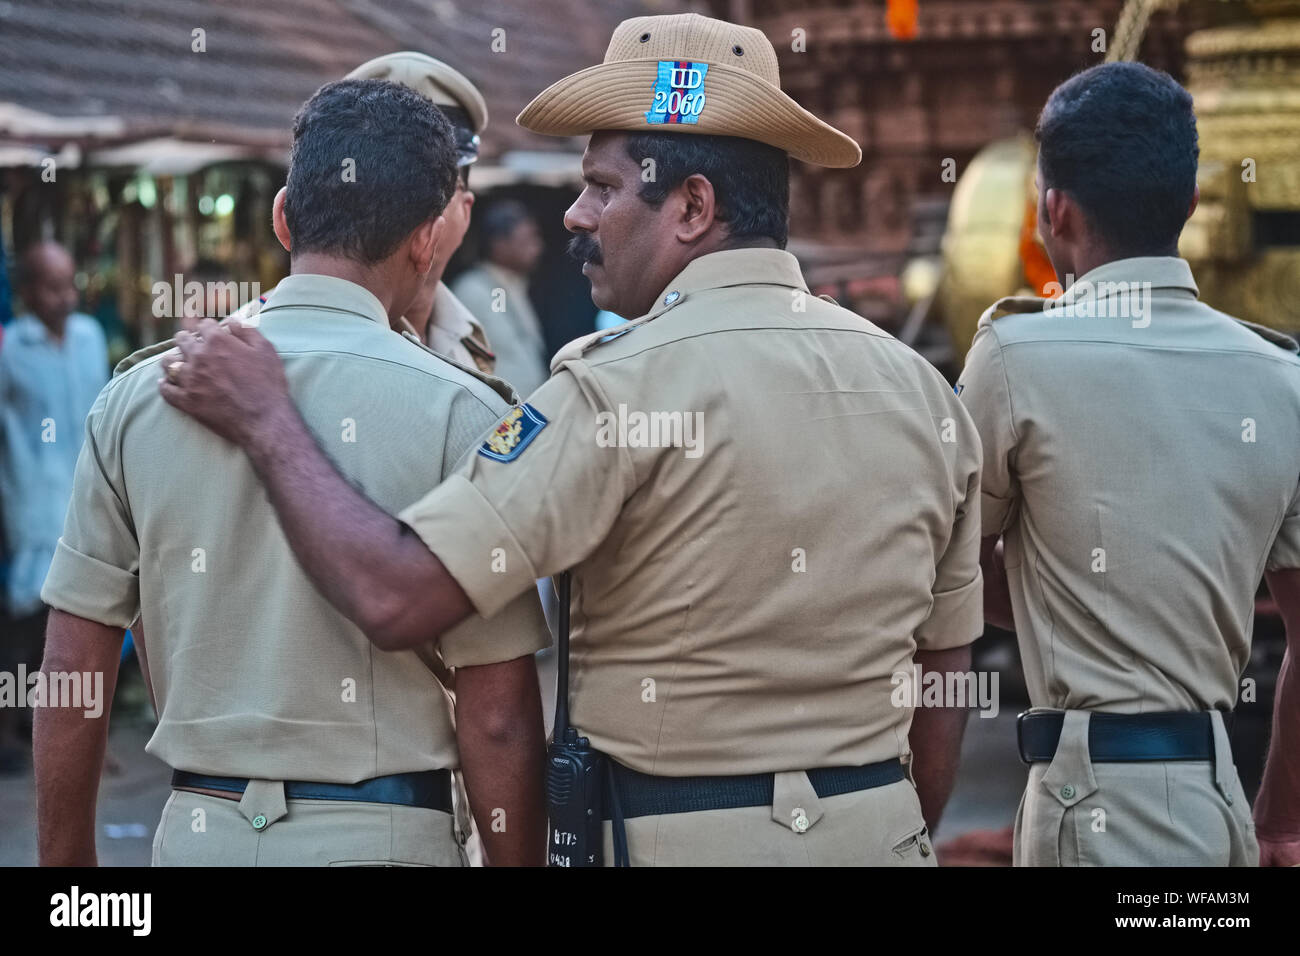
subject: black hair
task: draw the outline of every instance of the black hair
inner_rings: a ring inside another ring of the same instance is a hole
[[[1078,73],[1055,89],[1044,107],[1035,130],[1043,187],[1060,189],[1074,199],[1110,253],[1122,257],[1170,254],[1176,247],[1195,189],[1199,148],[1192,96],[1168,74],[1137,63],[1106,63]]]
[[[302,107],[294,120],[285,209],[294,254],[305,251],[337,254],[372,265],[386,258],[422,223],[439,216],[454,193],[457,173],[453,131],[449,122],[434,104],[413,90],[391,81],[348,79],[323,85]]]
[[[663,203],[669,193],[693,174],[703,175],[714,187],[716,219],[727,224],[728,240],[767,238],[784,250],[788,239],[789,201],[789,160],[787,154],[778,148],[751,140],[729,136],[650,132],[636,132],[626,136],[626,154],[645,170],[645,159],[653,159],[654,178],[642,183],[638,194],[642,200],[655,207]]]
[[[479,220],[484,250],[490,252],[495,243],[512,235],[521,223],[532,220],[532,216],[521,202],[509,198],[492,203]]]

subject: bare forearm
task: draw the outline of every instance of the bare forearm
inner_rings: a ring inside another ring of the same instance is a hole
[[[1262,838],[1280,841],[1300,840],[1300,676],[1294,655],[1289,648],[1284,657],[1276,687],[1271,739],[1265,768],[1254,812],[1257,834]]]
[[[300,563],[321,593],[380,647],[391,650],[430,641],[471,613],[474,608],[437,558],[406,526],[370,501],[338,472],[314,439],[300,415],[291,407],[268,418],[246,448],[255,470],[264,484],[283,530]]]
[[[543,783],[545,743],[534,662],[531,657],[504,665],[460,670],[457,680],[457,735],[467,795],[484,847],[489,866],[536,866],[544,864],[546,836]],[[513,673],[508,681],[491,687],[475,672],[509,668]]]
[[[980,562],[984,585],[984,615],[986,622],[1002,629],[1014,632],[1015,626],[1003,553],[999,536],[990,536],[982,539]]]
[[[103,674],[99,716],[86,716],[86,707],[46,706],[35,711],[33,737],[37,802],[38,858],[42,866],[94,866],[97,862],[95,843],[96,802],[108,735],[109,712],[117,677],[117,666],[123,635],[122,629],[105,626],[54,610],[50,615],[42,672],[47,678],[54,672]]]
[[[936,829],[955,782],[968,710],[963,707],[918,707],[914,710],[909,739],[912,756],[912,774],[917,787],[923,816],[932,834]],[[970,670],[970,647],[938,651],[917,651],[915,658],[923,673],[936,672],[944,674]]]

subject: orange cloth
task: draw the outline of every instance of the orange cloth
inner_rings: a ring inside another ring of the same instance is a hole
[[[894,38],[900,40],[909,40],[914,38],[917,32],[918,10],[918,0],[888,0],[886,15],[887,27]]]
[[[1036,295],[1047,297],[1055,297],[1059,295],[1059,284],[1056,274],[1048,256],[1037,235],[1037,213],[1036,204],[1033,199],[1027,199],[1025,216],[1022,226],[1019,244],[1019,252],[1026,282]],[[1058,283],[1053,288],[1053,295],[1047,295],[1046,288],[1049,283]]]

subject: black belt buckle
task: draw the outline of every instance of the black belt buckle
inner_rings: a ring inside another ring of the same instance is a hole
[[[1042,711],[1027,710],[1019,713],[1016,720],[1017,749],[1020,760],[1026,765],[1032,765],[1033,761],[1026,749],[1026,723],[1043,714]],[[1053,744],[1052,750],[1054,754],[1056,743],[1059,743],[1059,727],[1056,734],[1056,740]]]

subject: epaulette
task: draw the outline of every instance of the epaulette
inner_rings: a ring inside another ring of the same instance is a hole
[[[474,367],[467,366],[431,349],[412,332],[404,329],[400,334],[402,338],[426,352],[481,381],[491,388],[507,402],[512,405],[518,404],[522,399],[507,382],[493,375],[484,372]]]
[[[598,346],[615,340],[682,304],[689,298],[689,294],[680,294],[670,291],[668,298],[647,314],[619,326],[594,332],[570,341],[557,352],[550,362],[550,369],[553,374],[561,365],[579,358]]]
[[[1288,352],[1294,354],[1300,353],[1300,345],[1294,337],[1276,329],[1240,319],[1234,319],[1240,324],[1271,343]]]
[[[148,359],[174,348],[176,344],[173,337],[138,350],[125,357],[117,363],[113,370],[114,377],[142,363]]]
[[[135,366],[152,357],[175,347],[175,336],[143,348],[125,357],[114,367],[113,374],[115,376]],[[253,300],[218,321],[223,325],[231,321],[237,321],[244,325],[255,328],[259,324],[257,318],[267,297]]]
[[[1011,314],[1024,314],[1036,312],[1043,312],[1046,306],[1054,300],[1033,296],[1006,296],[993,303],[980,317],[979,324],[982,325]]]
[[[492,351],[472,335],[466,335],[459,340],[475,361],[477,368],[485,374],[492,374],[492,370],[495,368],[496,356]]]

